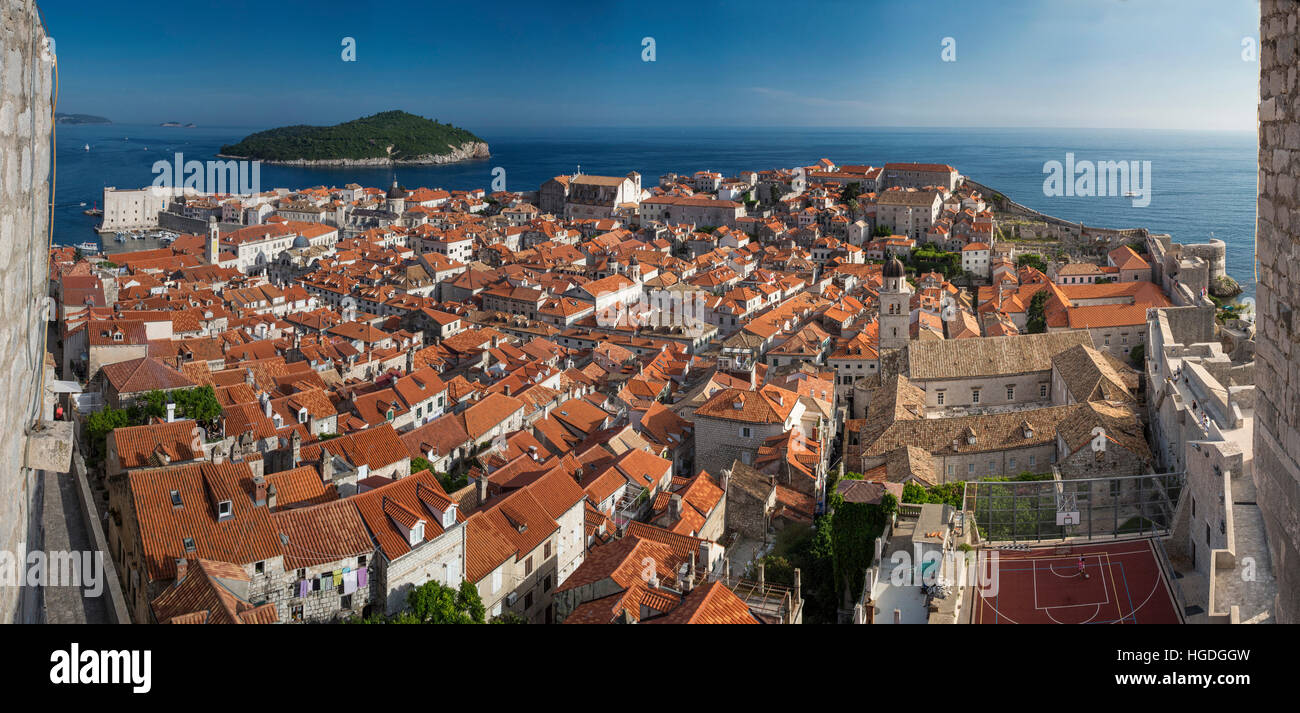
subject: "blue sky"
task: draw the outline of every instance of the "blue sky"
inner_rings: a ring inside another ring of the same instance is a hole
[[[83,0],[40,0],[60,60],[60,111],[101,114],[121,123],[176,120],[210,126],[264,127],[296,123],[328,124],[396,107],[472,129],[581,126],[823,126],[1056,127],[1254,130],[1258,89],[1258,62],[1242,61],[1242,38],[1258,36],[1258,0],[971,0],[671,2],[399,2],[173,2],[88,3]],[[341,61],[343,37],[356,38],[357,62]],[[642,37],[655,38],[656,62],[642,62]],[[956,62],[941,61],[943,37],[956,39]]]

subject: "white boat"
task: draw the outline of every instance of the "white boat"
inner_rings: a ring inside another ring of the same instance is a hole
[[[85,252],[89,252],[96,253],[100,250],[98,242],[86,241],[73,246]]]
[[[119,233],[115,235],[115,241],[119,243],[124,243],[125,241],[125,237],[120,233]]]
[[[91,150],[90,149],[89,143],[84,145],[84,150],[87,151]]]

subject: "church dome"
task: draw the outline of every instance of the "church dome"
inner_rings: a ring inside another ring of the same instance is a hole
[[[310,242],[305,236],[300,234],[301,235],[296,236],[293,243],[293,248],[305,248],[310,247]]]
[[[886,262],[883,268],[883,276],[886,278],[900,278],[905,276],[905,269],[903,263],[895,256]]]
[[[389,199],[402,199],[406,198],[408,194],[406,190],[398,185],[398,184],[395,180],[385,196]]]

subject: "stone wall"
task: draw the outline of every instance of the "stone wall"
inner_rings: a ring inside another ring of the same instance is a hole
[[[1256,369],[1257,405],[1254,438],[1256,499],[1263,513],[1277,584],[1276,616],[1279,623],[1300,622],[1300,462],[1300,334],[1300,323],[1294,312],[1300,308],[1300,274],[1294,271],[1300,263],[1300,168],[1300,104],[1297,100],[1297,75],[1300,71],[1297,43],[1300,32],[1300,5],[1290,0],[1261,0],[1260,56],[1259,167],[1256,240],[1258,268]]]
[[[50,156],[52,77],[53,57],[46,46],[46,35],[34,5],[26,0],[0,0],[0,139],[0,286],[0,418],[0,432],[14,436],[21,434],[40,415],[36,402],[43,360],[44,317],[42,310],[46,290]],[[8,437],[0,448],[0,546],[11,553],[30,540],[33,529],[31,503],[39,496],[36,473],[24,467],[25,437]],[[33,592],[0,586],[0,622],[34,621],[39,614]]]
[[[751,465],[756,461],[758,449],[765,439],[781,435],[785,432],[783,424],[762,424],[701,417],[695,418],[695,468],[718,474],[738,459]],[[752,436],[746,439],[740,435],[742,427],[750,427]]]

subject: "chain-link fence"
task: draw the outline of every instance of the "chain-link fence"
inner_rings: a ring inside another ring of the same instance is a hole
[[[1185,477],[1184,472],[1101,478],[1030,481],[970,481],[965,484],[964,508],[983,541],[1000,542],[1039,541],[1071,538],[1106,539],[1128,536],[1166,535],[1172,529],[1174,512]]]

